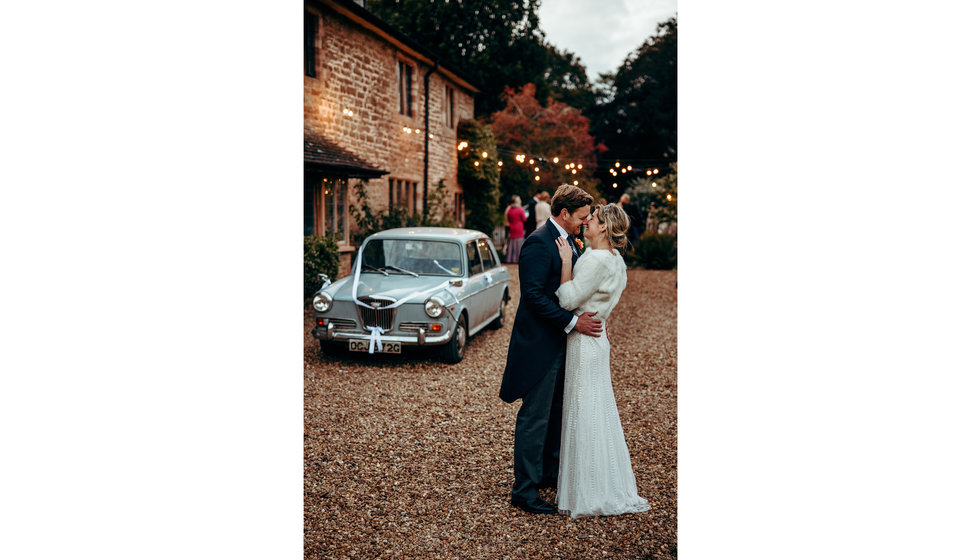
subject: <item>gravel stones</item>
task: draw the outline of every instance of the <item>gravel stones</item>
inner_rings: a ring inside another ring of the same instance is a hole
[[[307,559],[424,558],[440,559],[569,558],[676,558],[677,415],[676,410],[677,318],[676,271],[629,270],[627,287],[608,324],[612,353],[612,380],[640,495],[649,500],[652,510],[638,514],[573,520],[563,515],[529,515],[509,504],[513,472],[513,428],[520,400],[507,405],[497,397],[519,293],[517,265],[510,265],[513,300],[509,303],[504,328],[476,333],[461,364],[443,364],[435,352],[410,350],[401,355],[371,355],[340,352],[325,357],[310,333],[314,322],[308,305],[305,312],[304,385],[304,551]],[[541,496],[554,503],[554,490],[544,490]]]

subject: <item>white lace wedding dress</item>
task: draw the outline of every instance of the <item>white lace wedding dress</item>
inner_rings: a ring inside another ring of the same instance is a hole
[[[573,330],[567,341],[557,501],[559,512],[570,514],[572,518],[640,512],[651,509],[646,499],[638,496],[635,478],[612,388],[610,373],[610,345],[604,329],[602,336],[595,338]],[[573,271],[573,280],[561,285],[557,292],[561,306],[576,313],[597,312],[596,317],[605,323],[626,286],[626,265],[619,254],[604,250],[587,250],[577,261]]]

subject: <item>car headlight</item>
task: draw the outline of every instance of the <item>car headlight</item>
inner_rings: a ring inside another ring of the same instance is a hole
[[[443,311],[444,303],[437,298],[434,297],[429,299],[425,303],[425,313],[429,316],[433,318],[439,317]]]
[[[324,312],[328,310],[332,304],[333,298],[326,293],[320,292],[314,296],[313,301],[313,306],[316,311],[320,312]]]

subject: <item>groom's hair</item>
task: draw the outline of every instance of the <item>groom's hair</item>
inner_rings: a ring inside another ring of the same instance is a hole
[[[593,201],[593,197],[579,187],[567,184],[562,184],[557,189],[552,199],[551,213],[555,217],[560,215],[562,209],[567,209],[569,213],[573,213],[578,209],[584,206],[590,206]]]

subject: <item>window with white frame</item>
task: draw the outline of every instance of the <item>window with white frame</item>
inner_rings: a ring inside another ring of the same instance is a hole
[[[408,116],[412,116],[412,79],[413,67],[409,64],[402,61],[398,61],[397,66],[397,73],[399,97],[399,113]]]

